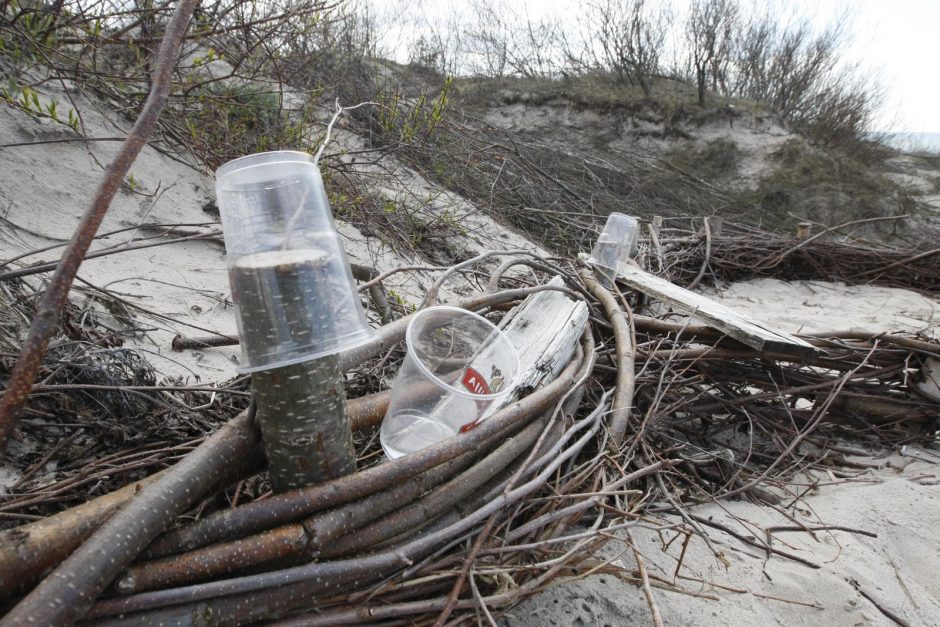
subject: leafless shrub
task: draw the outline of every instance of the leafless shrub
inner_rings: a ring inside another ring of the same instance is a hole
[[[727,81],[734,35],[739,13],[736,0],[696,0],[692,3],[689,16],[685,26],[685,32],[689,62],[696,82],[699,105],[705,105],[705,94],[710,82],[711,89],[727,91]]]
[[[845,13],[819,31],[807,18],[792,19],[783,24],[779,15],[772,14],[772,8],[753,17],[741,27],[733,55],[733,68],[730,78],[730,93],[766,104],[794,127],[805,132],[817,143],[836,145],[852,140],[854,144],[866,135],[883,95],[876,81],[861,80],[861,68],[844,66],[844,49],[849,40],[845,25],[849,20]]]
[[[545,17],[535,19],[526,14],[519,14],[508,5],[491,0],[475,0],[471,4],[471,16],[465,29],[465,37],[468,55],[468,70],[474,73],[492,77],[516,76],[521,77],[548,77],[557,76],[563,64],[559,42],[561,27],[555,20]]]
[[[588,24],[591,31],[595,32],[599,48],[599,66],[611,72],[624,84],[640,87],[646,96],[650,96],[653,79],[660,71],[660,57],[663,52],[672,12],[667,4],[651,5],[645,0],[602,0],[588,7]]]

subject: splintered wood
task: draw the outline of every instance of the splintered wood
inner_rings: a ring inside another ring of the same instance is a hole
[[[510,396],[511,400],[530,391],[539,384],[553,380],[571,360],[588,319],[588,307],[583,301],[575,301],[560,291],[544,291],[529,296],[522,304],[507,315],[500,326],[519,352],[520,368],[515,391]],[[561,288],[563,281],[557,276],[548,283]]]

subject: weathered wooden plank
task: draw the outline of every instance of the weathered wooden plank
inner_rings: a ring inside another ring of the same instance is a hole
[[[510,395],[510,401],[518,397],[518,391],[523,390],[526,394],[538,385],[550,382],[562,371],[572,358],[587,322],[589,312],[585,302],[573,300],[563,293],[556,291],[543,291],[531,295],[503,319],[500,326],[516,348],[520,358],[520,373],[517,379],[516,391]],[[560,276],[550,280],[549,285],[564,286]]]
[[[648,273],[634,265],[628,265],[621,271],[617,278],[632,288],[658,300],[665,302],[684,312],[692,314],[702,319],[706,324],[757,350],[766,350],[795,357],[811,356],[819,353],[820,349],[790,334],[763,323],[704,296],[675,285],[666,280]]]

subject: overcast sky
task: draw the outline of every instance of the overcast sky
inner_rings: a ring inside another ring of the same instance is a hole
[[[867,64],[880,71],[881,78],[889,90],[889,98],[881,125],[889,125],[893,118],[896,122],[892,130],[914,132],[940,132],[940,0],[856,0],[849,5],[854,7],[857,38],[852,52]]]

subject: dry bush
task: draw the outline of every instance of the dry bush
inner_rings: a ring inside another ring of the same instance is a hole
[[[778,229],[791,226],[794,221],[807,219],[832,224],[851,220],[916,213],[920,211],[915,198],[900,185],[883,174],[873,171],[861,154],[855,157],[836,151],[827,151],[811,145],[801,139],[791,139],[773,154],[772,168],[759,182],[753,201],[767,226]]]
[[[741,29],[735,44],[730,93],[768,105],[796,130],[804,133],[816,143],[835,147],[842,146],[851,151],[873,148],[866,144],[875,113],[883,103],[883,88],[859,67],[846,67],[843,61],[849,38],[846,26],[850,17],[844,13],[820,30],[807,18],[783,18],[771,7],[762,14],[753,15]]]
[[[620,0],[602,0],[587,7],[587,22],[591,30],[597,33],[597,39],[600,49],[597,61],[599,66],[613,73],[624,84],[640,87],[646,96],[650,96],[654,79],[661,72],[660,59],[664,49],[668,27],[672,14],[668,5],[662,4],[653,7],[644,0],[631,0],[627,3]]]
[[[685,29],[688,59],[693,72],[697,89],[699,106],[704,106],[706,89],[710,86],[713,91],[726,90],[727,80],[735,31],[739,15],[738,6],[735,0],[696,0],[692,5]]]

